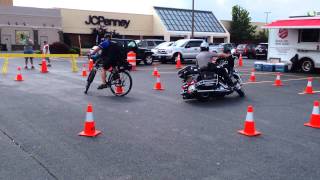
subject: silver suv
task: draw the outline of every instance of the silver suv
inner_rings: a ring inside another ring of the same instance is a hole
[[[164,49],[158,49],[157,55],[160,59],[161,56],[161,59],[162,63],[165,63],[169,61],[173,61],[174,62],[179,53],[181,57],[181,61],[189,60],[193,60],[197,58],[196,57],[200,52],[200,46],[204,41],[205,40],[197,39],[182,39],[177,41],[174,44],[168,48]]]

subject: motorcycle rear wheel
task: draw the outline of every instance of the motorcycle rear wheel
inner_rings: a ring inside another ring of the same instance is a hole
[[[196,98],[200,101],[208,101],[210,97],[210,94],[208,93],[201,93],[197,94]]]

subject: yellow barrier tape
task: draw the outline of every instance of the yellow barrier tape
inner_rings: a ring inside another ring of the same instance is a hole
[[[25,57],[42,58],[48,57],[51,58],[77,58],[80,56],[77,54],[1,54],[0,52],[0,58],[14,58]]]
[[[2,74],[5,75],[7,74],[8,68],[8,58],[5,58],[5,60],[2,67]]]
[[[52,58],[71,58],[72,70],[72,72],[78,72],[79,70],[78,66],[77,65],[77,58],[80,56],[77,54],[0,54],[0,58],[5,58],[5,60],[2,69],[2,74],[6,74],[8,69],[8,58],[21,58],[25,57],[42,58],[47,58],[45,57]]]

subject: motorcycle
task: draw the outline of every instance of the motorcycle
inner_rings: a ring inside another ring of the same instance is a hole
[[[224,79],[216,73],[211,71],[203,71],[197,66],[187,66],[178,72],[179,78],[183,79],[182,84],[183,82],[181,94],[184,99],[193,99],[195,98],[202,101],[208,100],[211,97],[223,97],[231,94],[235,92],[241,97],[245,96],[242,86],[242,80],[238,71],[233,68],[232,72],[228,73],[234,84],[234,87],[228,86]],[[226,61],[220,61],[223,62],[219,66],[223,67],[225,62]],[[234,59],[237,58],[233,56]]]

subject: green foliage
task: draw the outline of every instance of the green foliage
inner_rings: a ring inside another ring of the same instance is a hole
[[[263,30],[258,32],[258,33],[255,37],[255,41],[258,42],[268,42],[268,30],[267,32],[264,28]]]
[[[254,34],[256,30],[257,26],[252,26],[250,22],[251,20],[250,16],[248,11],[238,5],[232,7],[232,18],[230,34],[231,34],[231,41],[236,43],[240,43],[252,40],[254,39]]]

